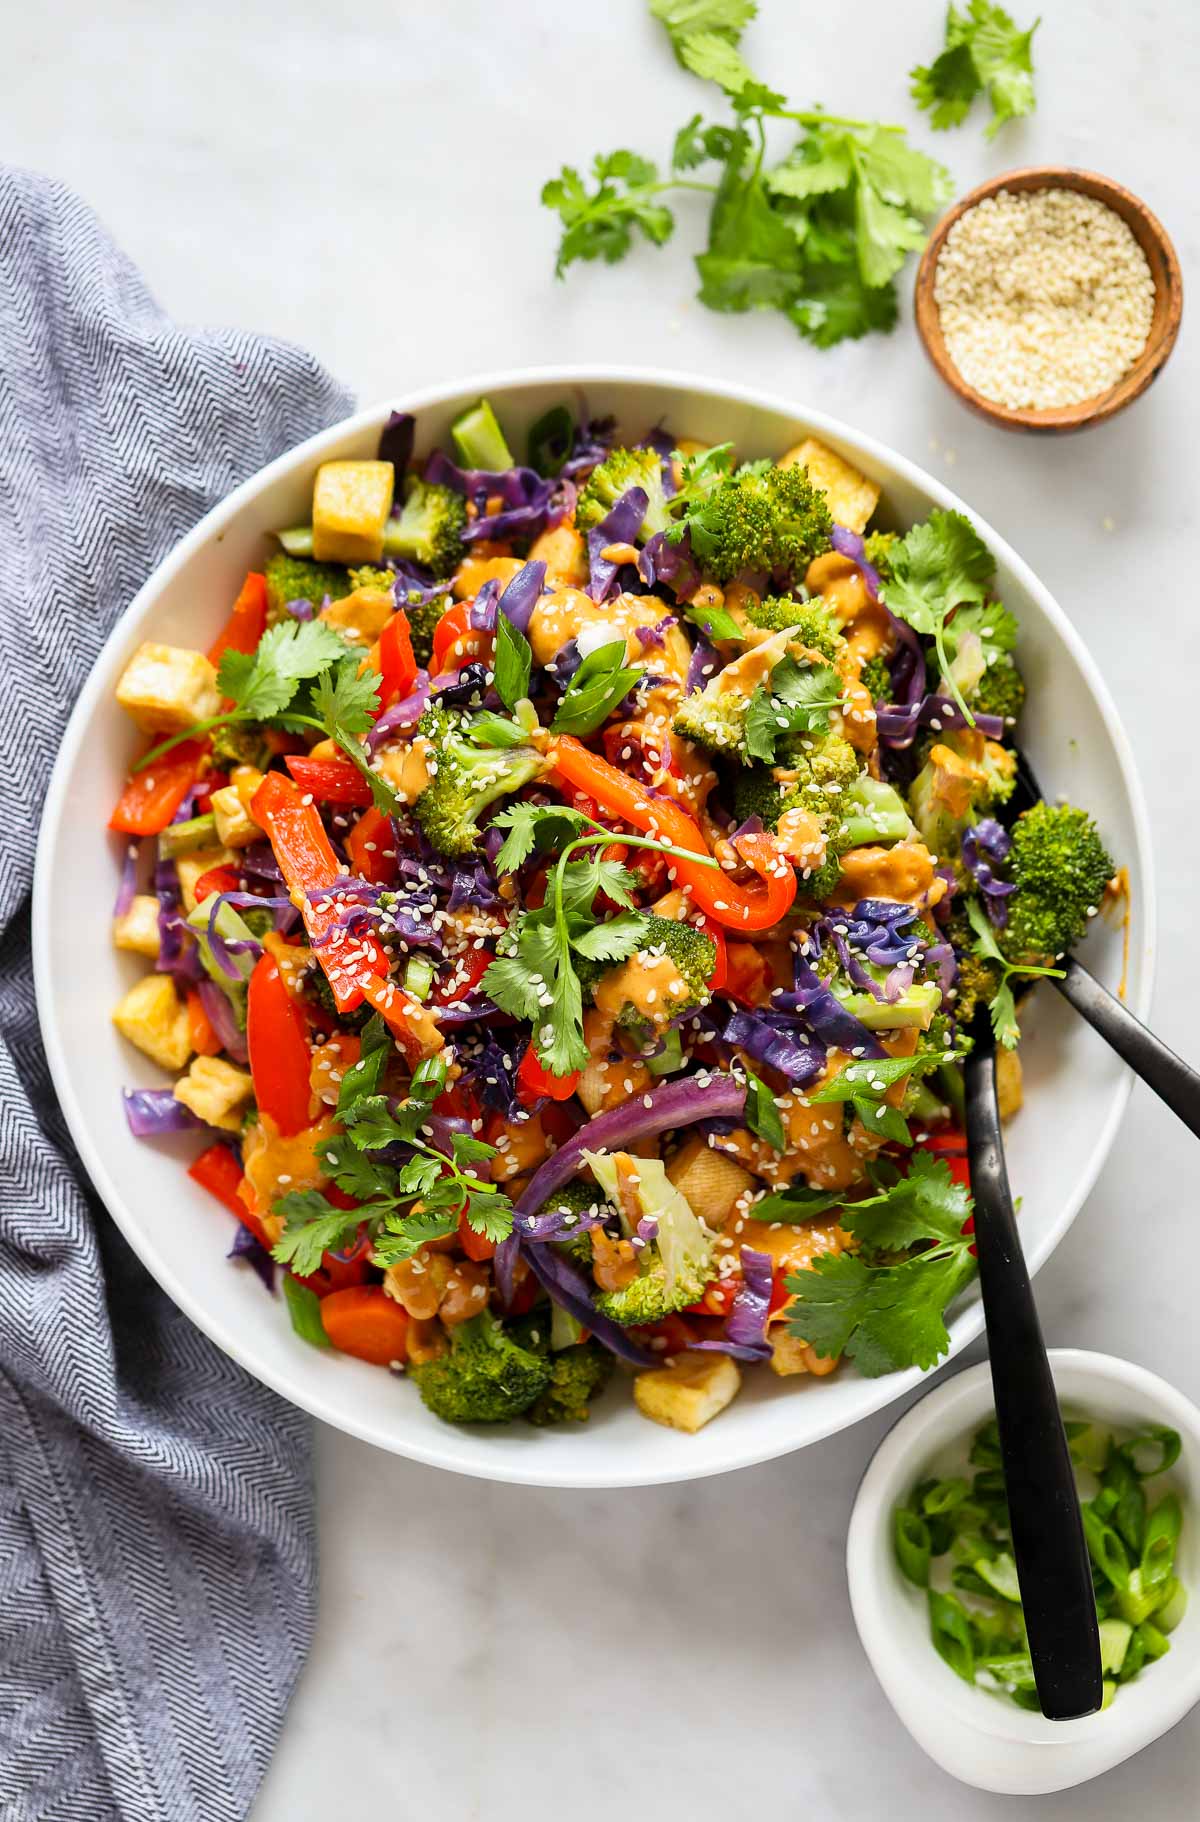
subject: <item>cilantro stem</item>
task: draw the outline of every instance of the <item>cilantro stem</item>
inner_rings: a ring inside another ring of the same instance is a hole
[[[161,756],[179,744],[227,723],[251,719],[235,709],[226,713],[198,722],[160,742],[134,763],[131,769],[133,774],[139,773]]]
[[[637,204],[649,197],[671,190],[685,190],[713,195],[717,193],[717,185],[697,180],[670,178],[631,189],[626,197],[596,199],[576,215],[571,225],[573,229],[597,218],[609,218],[615,215],[634,213]]]
[[[938,618],[934,633],[935,647],[938,659],[942,682],[958,706],[969,727],[974,728],[976,724],[974,716],[952,674],[952,668],[944,640],[946,617],[944,613]]]

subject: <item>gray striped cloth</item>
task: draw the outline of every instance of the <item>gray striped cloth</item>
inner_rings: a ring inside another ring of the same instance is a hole
[[[350,398],[300,349],[243,333],[184,329],[170,322],[87,207],[55,181],[0,167],[0,724],[4,731],[0,790],[0,1814],[6,1822],[228,1822],[246,1815],[268,1762],[311,1635],[315,1598],[315,1553],[308,1423],[219,1352],[168,1302],[129,1251],[83,1176],[50,1087],[35,1014],[29,945],[30,889],[40,804],[70,706],[114,621],[167,549],[238,482],[297,441],[346,414]]]

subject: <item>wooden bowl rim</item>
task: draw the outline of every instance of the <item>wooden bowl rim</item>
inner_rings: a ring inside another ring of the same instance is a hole
[[[938,221],[920,259],[914,290],[914,314],[922,346],[940,377],[967,407],[1006,429],[1064,433],[1101,423],[1129,405],[1146,390],[1164,366],[1177,341],[1182,315],[1183,282],[1179,259],[1170,236],[1152,210],[1130,190],[1102,174],[1079,167],[1049,166],[1018,168],[982,182],[957,200]],[[1022,192],[1057,188],[1075,189],[1107,204],[1127,223],[1148,259],[1157,296],[1165,300],[1161,322],[1130,370],[1107,391],[1071,405],[1036,409],[1009,409],[986,398],[966,383],[946,350],[933,289],[937,264],[949,231],[961,217],[980,202],[1007,189]]]

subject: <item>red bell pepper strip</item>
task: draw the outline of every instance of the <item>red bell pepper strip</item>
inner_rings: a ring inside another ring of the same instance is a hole
[[[228,621],[207,655],[214,666],[218,666],[225,651],[230,649],[247,654],[255,652],[265,630],[268,605],[265,576],[257,572],[248,572]]]
[[[373,806],[366,809],[346,838],[345,846],[351,869],[356,875],[378,884],[391,884],[398,876],[397,842],[390,818],[386,813]]]
[[[922,1147],[940,1157],[946,1164],[954,1180],[970,1190],[971,1182],[965,1136],[959,1128],[950,1126],[937,1131],[926,1133],[920,1142]],[[969,1219],[964,1231],[974,1231]]]
[[[486,655],[491,648],[492,636],[470,626],[470,603],[463,601],[446,610],[441,617],[434,631],[431,661],[431,674],[436,675],[445,671],[458,669],[467,663]]]
[[[434,1007],[445,1006],[463,1000],[479,986],[487,969],[495,958],[491,950],[473,950],[456,957],[449,965],[449,974],[436,982],[430,993],[430,1002]]]
[[[547,1096],[554,1101],[565,1101],[574,1093],[580,1079],[580,1071],[574,1070],[565,1075],[555,1075],[542,1066],[531,1043],[526,1049],[516,1074],[517,1097],[523,1105],[530,1106],[537,1100]]]
[[[197,878],[194,889],[194,896],[196,903],[200,903],[210,896],[238,890],[240,884],[239,875],[233,868],[226,866],[219,866],[207,870]]]
[[[362,980],[362,997],[382,1017],[393,1037],[412,1064],[443,1047],[445,1041],[437,1025],[435,1015],[393,981],[377,976],[368,976]]]
[[[794,901],[797,888],[796,874],[770,835],[764,834],[739,836],[735,844],[740,855],[758,875],[761,883],[755,889],[735,882],[725,871],[674,857],[671,864],[679,884],[689,887],[692,903],[708,917],[730,929],[746,932],[768,929],[778,923]],[[642,787],[570,736],[561,736],[553,750],[553,769],[570,784],[590,794],[604,810],[678,848],[709,858],[709,850],[697,825],[672,798],[650,796]]]
[[[458,1236],[464,1255],[472,1261],[481,1262],[492,1258],[496,1251],[496,1243],[470,1227],[465,1211],[459,1217]]]
[[[232,1150],[226,1145],[218,1142],[210,1146],[198,1156],[188,1168],[188,1175],[217,1199],[241,1221],[245,1221],[247,1206],[237,1192],[243,1175],[240,1163]]]
[[[125,785],[109,823],[109,828],[124,834],[143,836],[158,834],[169,824],[198,777],[210,744],[206,739],[182,742],[146,769],[131,776]]]
[[[268,952],[259,959],[250,978],[247,1005],[247,1043],[251,1071],[259,1112],[269,1115],[283,1136],[292,1136],[312,1124],[310,1078],[312,1063],[305,1021],[288,992],[274,958]]]
[[[707,983],[710,993],[717,993],[725,987],[728,976],[728,953],[724,932],[718,923],[702,914],[695,921],[701,930],[714,944],[716,953],[713,971]]]
[[[224,1047],[208,1017],[199,991],[193,988],[188,990],[186,998],[189,1038],[192,1048],[198,1055],[210,1057],[218,1055]]]
[[[388,960],[377,940],[369,933],[339,941],[321,941],[337,924],[341,908],[331,899],[309,900],[307,893],[331,887],[342,871],[314,805],[306,804],[296,784],[278,772],[269,772],[257,789],[250,804],[253,817],[266,832],[290,893],[300,905],[308,937],[328,978],[339,1013],[353,1010],[362,1003],[366,984],[387,977]]]
[[[418,669],[412,647],[409,621],[405,611],[398,609],[384,627],[379,640],[379,655],[381,678],[379,693],[380,711],[389,704],[409,694],[416,681]]]
[[[355,766],[346,760],[329,757],[314,758],[308,755],[290,755],[285,760],[288,771],[303,793],[317,801],[341,806],[366,807],[372,803],[370,787]]]

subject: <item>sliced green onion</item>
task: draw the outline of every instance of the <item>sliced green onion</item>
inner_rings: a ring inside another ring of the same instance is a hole
[[[921,1500],[921,1509],[926,1516],[936,1516],[948,1513],[965,1500],[970,1491],[970,1485],[964,1477],[934,1481]]]
[[[404,981],[405,991],[419,1001],[423,1001],[431,989],[434,978],[434,968],[425,957],[414,955],[409,957],[405,970]]]
[[[1020,1603],[1021,1596],[1015,1561],[1010,1553],[1004,1552],[991,1559],[979,1557],[972,1566],[989,1591],[1010,1602]]]
[[[1134,1629],[1128,1622],[1120,1619],[1107,1619],[1099,1625],[1099,1631],[1102,1671],[1113,1676],[1120,1674]]]
[[[1169,1492],[1152,1511],[1146,1524],[1140,1564],[1142,1579],[1146,1586],[1153,1588],[1165,1584],[1172,1574],[1177,1546],[1182,1527],[1182,1507],[1177,1495]]]
[[[956,1597],[930,1589],[927,1596],[932,1642],[944,1661],[965,1681],[973,1684],[975,1669],[974,1632],[970,1617]]]
[[[1181,1450],[1181,1438],[1176,1430],[1163,1426],[1151,1426],[1124,1446],[1134,1469],[1142,1478],[1151,1478],[1169,1469],[1178,1460]]]
[[[1096,1502],[1083,1502],[1081,1508],[1085,1537],[1090,1555],[1094,1564],[1119,1591],[1128,1588],[1130,1576],[1130,1564],[1126,1550],[1117,1534],[1096,1508]]]
[[[928,1527],[921,1515],[905,1507],[897,1507],[893,1513],[893,1543],[896,1557],[901,1570],[910,1581],[921,1587],[928,1587],[931,1553],[931,1546]]]

